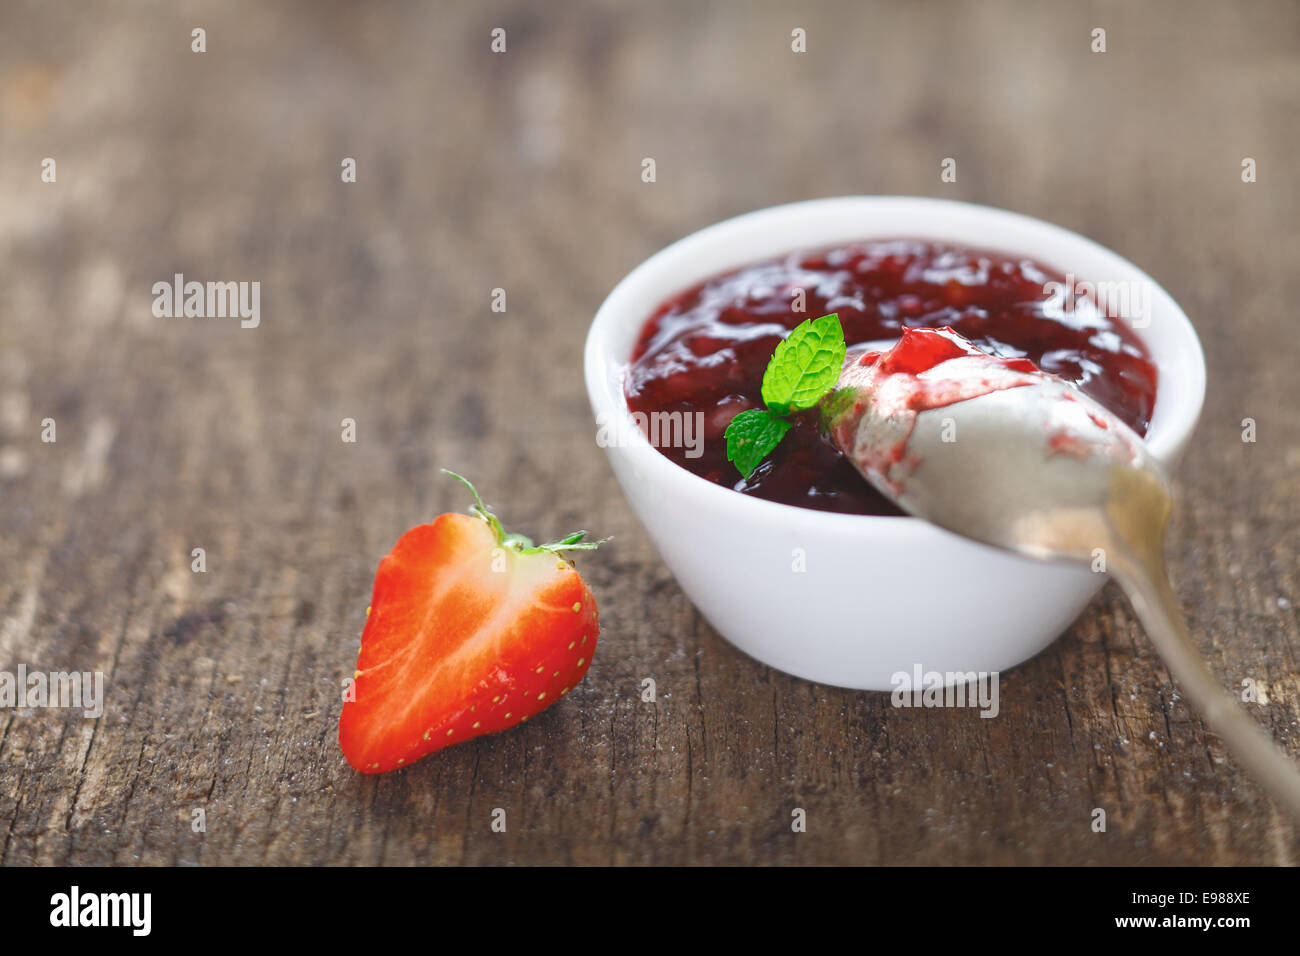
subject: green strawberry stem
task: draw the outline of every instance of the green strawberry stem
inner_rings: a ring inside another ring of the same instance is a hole
[[[498,545],[521,554],[547,553],[560,554],[566,551],[592,551],[612,539],[608,537],[593,541],[584,541],[588,531],[575,532],[557,541],[535,546],[529,537],[515,533],[506,533],[500,521],[485,504],[474,486],[468,479],[447,469],[440,469],[446,474],[464,484],[472,494],[475,503],[470,510],[486,522],[492,530]]]

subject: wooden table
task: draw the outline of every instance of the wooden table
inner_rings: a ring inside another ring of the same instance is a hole
[[[1037,215],[1089,235],[1148,269],[1192,315],[1209,355],[1209,404],[1183,468],[1171,558],[1194,635],[1226,686],[1251,678],[1267,692],[1255,716],[1300,760],[1298,381],[1300,9],[1293,4],[782,4],[440,3],[353,7],[307,3],[68,5],[6,4],[0,37],[0,668],[104,671],[108,705],[98,721],[69,710],[0,710],[0,861],[8,864],[805,863],[1296,863],[1300,838],[1180,698],[1119,594],[1109,587],[1052,648],[1003,677],[1000,717],[983,721],[971,710],[894,711],[886,696],[818,686],[773,671],[738,653],[697,616],[630,513],[598,446],[581,379],[580,347],[594,308],[622,274],[669,241],[726,216],[787,200],[851,193],[921,194],[977,201]],[[617,540],[580,563],[603,609],[600,653],[571,698],[518,730],[456,747],[381,779],[351,772],[335,743],[341,681],[351,673],[376,563],[407,527],[467,503],[442,466],[469,474],[514,528],[547,536],[586,526]],[[154,317],[152,285],[179,273],[196,280],[260,281],[262,321]],[[1107,52],[1090,52],[1092,28],[1107,29]],[[944,157],[957,159],[957,182],[939,181]],[[658,702],[640,701],[642,678],[655,678]],[[1256,159],[1258,182],[1242,182],[1242,158]],[[490,52],[493,28],[506,29],[506,53]],[[791,832],[792,809],[807,811],[807,833]],[[206,53],[191,51],[193,28],[206,29]],[[794,28],[806,30],[807,53],[791,52]],[[357,442],[341,441],[342,419],[356,420]],[[1256,420],[1257,442],[1242,442],[1242,419]],[[56,182],[41,181],[43,158],[56,159]]]

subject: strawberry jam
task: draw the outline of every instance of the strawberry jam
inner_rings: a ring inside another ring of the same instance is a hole
[[[745,494],[815,509],[854,514],[897,515],[902,513],[867,484],[821,431],[818,411],[801,413],[779,447],[746,481],[726,457],[725,428],[738,412],[762,405],[761,378],[778,342],[803,320],[834,312],[838,314],[853,361],[867,350],[888,350],[906,328],[952,328],[984,351],[1010,359],[1022,359],[1075,384],[1143,436],[1147,429],[1156,394],[1156,370],[1140,340],[1122,321],[1110,318],[1087,294],[1066,295],[1063,275],[1026,258],[919,240],[859,242],[827,251],[794,254],[712,278],[664,302],[645,324],[634,351],[625,386],[630,410],[653,422],[656,412],[703,422],[702,442],[658,442],[660,452],[697,475]]]

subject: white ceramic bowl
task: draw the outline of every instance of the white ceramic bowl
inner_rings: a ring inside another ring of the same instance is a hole
[[[605,446],[629,502],[685,593],[717,631],[740,649],[770,666],[817,682],[859,689],[888,690],[897,671],[1000,672],[1038,653],[1065,630],[1103,583],[1104,576],[1079,567],[1033,562],[963,539],[911,517],[848,516],[805,509],[746,496],[698,477],[666,458],[632,425],[623,388],[624,375],[639,332],[656,307],[670,296],[714,275],[800,249],[814,249],[862,239],[907,237],[949,240],[976,248],[1021,254],[1082,280],[1147,282],[1151,291],[1150,325],[1138,331],[1159,370],[1158,392],[1146,442],[1155,456],[1172,469],[1196,425],[1206,389],[1204,359],[1195,331],[1178,305],[1138,267],[1080,235],[1042,221],[998,209],[951,201],[893,196],[822,199],[769,208],[728,220],[694,233],[649,258],[616,285],[595,316],[585,345],[585,380],[598,423],[621,423],[620,440]],[[797,549],[802,549],[805,571],[795,571]]]

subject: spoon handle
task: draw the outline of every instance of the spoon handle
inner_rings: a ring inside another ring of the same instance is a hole
[[[1175,681],[1200,712],[1208,727],[1224,740],[1235,759],[1272,794],[1278,802],[1300,821],[1300,770],[1233,698],[1224,690],[1204,664],[1191,640],[1164,564],[1162,550],[1156,549],[1134,566],[1114,570],[1113,576],[1124,590]]]

